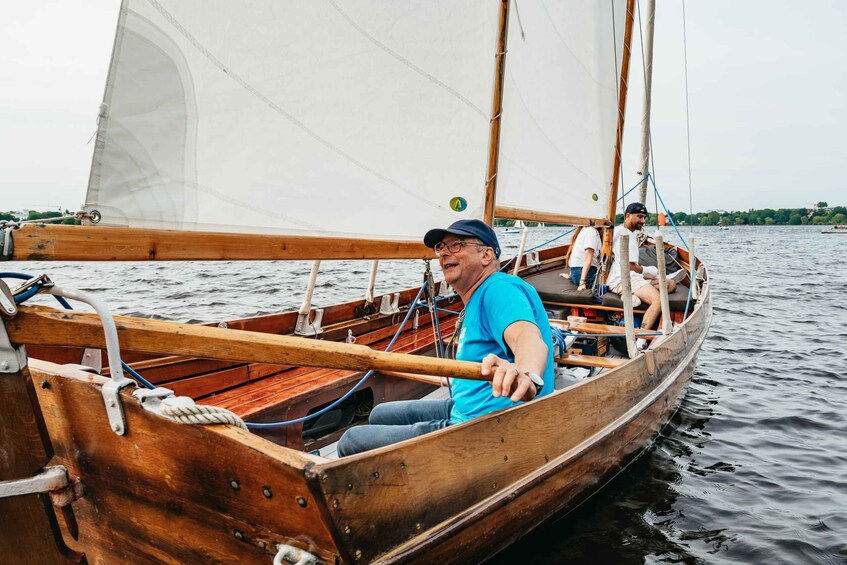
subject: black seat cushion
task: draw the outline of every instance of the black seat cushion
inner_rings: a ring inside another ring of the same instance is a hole
[[[528,283],[534,287],[544,302],[553,302],[573,304],[584,304],[589,305],[594,303],[593,295],[590,289],[582,291],[577,290],[577,286],[572,283],[569,277],[569,269],[549,271],[529,276],[523,279]],[[563,272],[568,278],[562,276]]]
[[[656,247],[646,245],[639,248],[639,264],[642,266],[657,266],[657,258]],[[681,267],[678,262],[678,256],[676,248],[665,248],[665,256],[666,272],[670,274],[678,271]]]
[[[668,295],[670,308],[673,311],[684,311],[688,297],[689,288],[682,285],[677,285],[676,290]],[[603,296],[602,305],[611,307],[622,308],[623,304],[620,295],[610,291]],[[693,308],[694,304],[694,300],[692,299],[689,308]],[[645,308],[647,305],[643,305],[638,308]]]

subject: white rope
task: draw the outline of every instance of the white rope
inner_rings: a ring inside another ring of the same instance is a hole
[[[317,561],[316,556],[308,552],[287,544],[278,544],[278,551],[273,561],[273,565],[282,565],[286,561],[293,563],[296,565],[314,565]]]
[[[246,430],[247,427],[241,418],[229,410],[215,406],[194,404],[192,399],[185,397],[169,397],[162,400],[159,412],[163,417],[182,424],[200,425],[227,424],[236,426]]]

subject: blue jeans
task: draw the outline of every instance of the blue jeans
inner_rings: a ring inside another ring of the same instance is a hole
[[[579,285],[583,269],[582,267],[571,267],[570,270],[571,281],[572,281],[574,285]],[[587,287],[591,288],[594,282],[597,272],[597,267],[591,266],[585,278]]]
[[[438,399],[436,400],[414,400],[389,402],[378,405],[372,411],[369,417],[369,424],[354,427],[346,431],[338,442],[337,448],[339,456],[346,456],[388,445],[425,434],[451,425],[449,418],[453,402],[449,399]]]

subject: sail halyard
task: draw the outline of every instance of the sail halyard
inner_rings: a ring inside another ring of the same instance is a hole
[[[166,230],[261,234],[382,241],[417,242],[428,228],[465,218],[483,218],[484,190],[478,174],[486,165],[490,123],[485,108],[492,99],[495,42],[498,18],[493,5],[426,2],[414,11],[390,4],[325,4],[261,1],[244,6],[218,1],[124,0],[84,211],[100,213],[100,225]]]

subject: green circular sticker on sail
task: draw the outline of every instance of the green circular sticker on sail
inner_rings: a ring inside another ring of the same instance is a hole
[[[464,211],[467,207],[467,203],[466,199],[462,197],[457,196],[450,199],[450,208],[456,212],[460,212]]]
[[[592,200],[596,202],[599,198],[597,194],[595,193],[593,193],[592,196]]]

